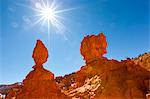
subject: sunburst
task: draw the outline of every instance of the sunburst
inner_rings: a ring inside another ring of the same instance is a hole
[[[60,6],[58,5],[57,4],[54,0],[50,2],[51,1],[45,0],[46,1],[42,0],[39,2],[35,3],[35,7],[33,7],[31,8],[35,11],[37,19],[34,24],[46,24],[48,29],[48,34],[50,34],[50,30],[49,32],[50,29],[54,29],[59,32],[63,31],[65,31],[61,29],[66,29],[64,25],[61,21],[63,19],[65,19],[60,15],[63,14],[65,12],[69,11],[75,8],[65,9],[61,9],[60,11]]]

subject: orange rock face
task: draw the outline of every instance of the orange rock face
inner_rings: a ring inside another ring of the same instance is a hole
[[[84,61],[85,59],[87,63],[94,60],[98,58],[100,58],[105,54],[106,54],[107,51],[106,50],[107,45],[106,38],[103,33],[98,34],[97,36],[93,35],[89,36],[89,35],[85,37],[84,38],[81,43],[81,47],[80,49],[82,56],[83,54],[84,59]]]
[[[149,78],[150,72],[146,70],[138,65],[135,64],[130,60],[121,61],[121,62],[114,60],[109,60],[105,58],[100,58],[102,59],[99,59],[89,63],[84,66],[78,71],[73,74],[62,77],[58,79],[62,79],[58,81],[59,86],[64,90],[64,93],[72,98],[87,99],[146,99],[146,95],[147,95],[150,89],[149,86],[150,76]],[[74,80],[71,82],[72,78]]]

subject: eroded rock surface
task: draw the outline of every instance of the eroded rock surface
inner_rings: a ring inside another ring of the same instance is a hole
[[[85,37],[84,38],[81,43],[81,49],[80,47],[81,54],[84,58],[84,61],[85,59],[87,63],[92,61],[98,58],[100,58],[105,54],[106,54],[107,51],[106,50],[107,44],[105,35],[102,33],[98,34],[97,36],[93,35],[89,35]]]
[[[100,60],[95,60],[95,61],[87,65],[83,66],[80,70],[75,73],[74,74],[65,76],[66,77],[57,78],[56,80],[57,82],[59,78],[58,86],[59,84],[60,88],[61,86],[62,92],[72,98],[76,98],[87,99],[91,98],[92,99],[146,99],[146,95],[147,95],[150,89],[149,86],[150,76],[149,78],[150,73],[146,70],[138,65],[134,64],[135,63],[130,60],[126,60],[121,62],[113,60],[103,59],[98,59]],[[69,80],[73,79],[72,82]]]
[[[47,61],[48,57],[48,51],[44,44],[41,42],[43,41],[37,40],[36,47],[34,48],[32,58],[34,59],[35,65],[33,68],[39,67],[43,65],[41,64],[43,64]]]
[[[137,58],[131,59],[136,63],[134,64],[138,64],[142,67],[149,71],[150,71],[150,52],[146,52],[148,53],[144,53],[143,55],[139,55]]]

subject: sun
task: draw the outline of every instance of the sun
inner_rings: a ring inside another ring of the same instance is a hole
[[[38,24],[39,23],[43,25],[45,25],[46,23],[48,30],[48,34],[50,33],[49,30],[52,29],[53,29],[59,32],[64,31],[64,29],[66,29],[64,25],[61,21],[63,19],[65,19],[60,15],[63,14],[65,12],[72,10],[72,8],[68,9],[62,9],[62,6],[60,10],[60,6],[56,4],[59,4],[54,1],[56,0],[52,0],[50,3],[50,0],[49,1],[47,0],[43,1],[45,0],[40,0],[40,2],[36,2],[35,4],[35,8],[31,8],[35,11],[36,15],[34,15],[38,18],[37,19],[34,24]]]
[[[56,6],[54,6],[54,2],[49,3],[48,0],[46,3],[44,1],[38,2],[34,5],[37,5],[35,6],[36,8],[35,9],[37,18],[38,16],[38,21],[37,19],[36,23],[42,22],[44,25],[46,21],[48,23],[46,24],[51,24],[56,25],[54,24],[58,23],[59,19],[58,20],[57,15],[56,11],[57,13]]]
[[[55,11],[54,13],[53,9],[47,8],[45,10],[44,8],[41,12],[41,16],[45,18],[46,20],[50,21],[55,18]]]

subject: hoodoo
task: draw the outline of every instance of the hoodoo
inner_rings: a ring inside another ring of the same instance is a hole
[[[48,51],[47,49],[42,42],[43,41],[37,40],[37,42],[33,52],[33,54],[32,56],[35,62],[35,65],[33,67],[34,71],[33,69],[26,77],[23,81],[23,86],[22,88],[16,97],[18,99],[66,99],[67,97],[62,93],[61,92],[54,79],[54,74],[51,72],[43,68],[43,62],[44,64],[47,60],[48,56]]]

